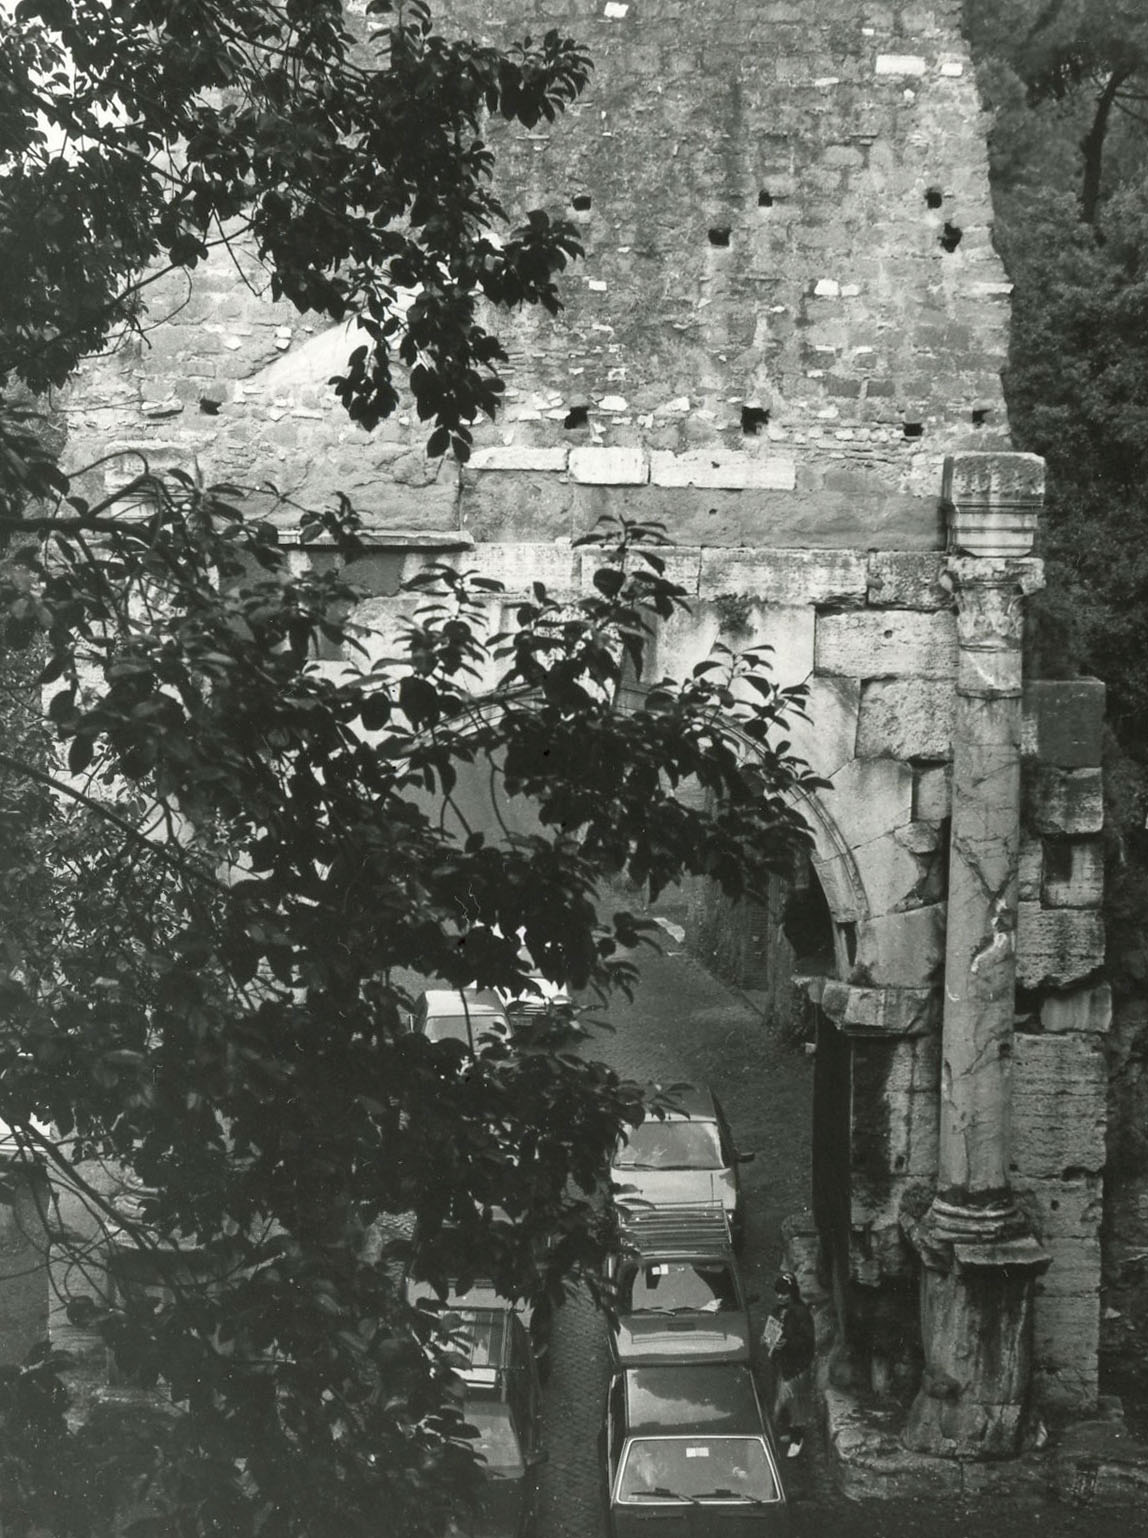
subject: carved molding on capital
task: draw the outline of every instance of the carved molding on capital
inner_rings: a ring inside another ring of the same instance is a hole
[[[1023,598],[1042,589],[1045,584],[1043,559],[1026,555],[972,555],[960,553],[950,553],[946,556],[940,581],[955,597],[959,606],[963,597],[984,589],[1013,591]]]
[[[1044,461],[1037,455],[1003,452],[971,452],[945,458],[942,491],[950,551],[974,557],[1023,557],[1032,551],[1044,498]]]
[[[1043,563],[1033,558],[985,558],[958,556],[947,559],[943,579],[955,595],[958,645],[958,694],[975,697],[1020,696],[1022,680],[1021,653],[1025,597],[1043,586]]]

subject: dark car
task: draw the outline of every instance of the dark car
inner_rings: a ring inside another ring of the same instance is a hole
[[[606,1505],[611,1538],[655,1538],[718,1538],[727,1534],[744,1534],[746,1538],[790,1538],[790,1523],[775,1444],[749,1367],[731,1364],[682,1364],[632,1368],[615,1373],[608,1390],[605,1432]]]
[[[753,1354],[749,1302],[732,1247],[728,1221],[721,1207],[653,1210],[625,1213],[620,1232],[623,1249],[607,1263],[607,1278],[613,1289],[616,1317],[611,1321],[610,1342],[613,1362],[625,1366],[684,1361],[749,1363]]]
[[[718,1205],[727,1212],[735,1244],[740,1244],[745,1229],[739,1167],[755,1155],[738,1151],[720,1103],[708,1088],[683,1088],[666,1097],[665,1115],[652,1112],[619,1143],[612,1160],[612,1181],[617,1201],[629,1205],[661,1207]]]
[[[459,1515],[449,1531],[471,1538],[526,1538],[533,1532],[537,1511],[537,1470],[546,1457],[541,1442],[541,1390],[531,1347],[518,1314],[507,1308],[476,1308],[453,1311],[443,1316],[459,1359],[455,1370],[464,1387],[463,1417],[478,1435],[472,1443],[484,1465],[484,1483],[475,1511]]]

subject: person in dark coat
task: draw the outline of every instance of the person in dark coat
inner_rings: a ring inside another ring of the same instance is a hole
[[[813,1317],[808,1305],[802,1300],[796,1276],[789,1272],[782,1272],[775,1282],[776,1304],[766,1323],[763,1340],[774,1370],[775,1384],[773,1415],[775,1429],[782,1440],[788,1440],[787,1457],[794,1458],[801,1452],[812,1405],[812,1371],[816,1344]]]

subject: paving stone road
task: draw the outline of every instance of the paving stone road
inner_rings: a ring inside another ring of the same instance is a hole
[[[599,1033],[585,1049],[631,1078],[710,1083],[724,1104],[740,1148],[756,1152],[755,1161],[742,1169],[750,1210],[743,1267],[749,1289],[769,1300],[780,1253],[781,1220],[809,1204],[812,1060],[798,1047],[772,1038],[748,1000],[718,983],[667,936],[664,956],[642,959],[643,980],[633,1005],[616,1007],[611,1016],[614,1033]],[[785,1467],[797,1538],[1037,1538],[1131,1538],[1148,1531],[1148,1513],[1089,1509],[1033,1498],[1010,1501],[987,1497],[965,1503],[908,1498],[889,1501],[849,1502],[834,1490],[824,1450],[810,1441],[801,1458]],[[605,1538],[599,1439],[608,1374],[605,1325],[587,1298],[578,1297],[559,1312],[555,1334],[551,1375],[546,1391],[546,1434],[550,1460],[543,1470],[537,1538]]]

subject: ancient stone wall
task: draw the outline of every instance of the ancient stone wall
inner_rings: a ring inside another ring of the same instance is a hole
[[[497,186],[514,211],[540,205],[580,223],[587,255],[562,281],[563,315],[521,314],[504,328],[511,357],[505,413],[482,431],[470,469],[422,457],[420,427],[402,414],[369,435],[338,418],[327,383],[353,344],[342,328],[324,329],[261,296],[267,282],[249,255],[218,254],[189,280],[183,273],[151,287],[146,341],[89,370],[72,403],[73,464],[122,448],[162,462],[195,458],[209,478],[272,482],[305,503],[344,488],[380,528],[490,540],[560,540],[591,526],[603,508],[663,517],[683,544],[932,548],[942,539],[935,501],[943,453],[999,439],[1004,426],[1000,386],[1009,288],[991,245],[984,138],[955,0],[928,6],[820,0],[816,7],[782,1],[578,0],[558,6],[526,0],[453,0],[439,12],[493,40],[560,25],[586,41],[597,63],[591,89],[565,120],[529,133],[493,132],[500,158]]]
[[[82,479],[91,497],[139,469],[176,464],[249,488],[248,508],[272,515],[290,539],[299,510],[346,491],[365,517],[373,553],[358,565],[380,654],[412,602],[396,589],[430,552],[502,579],[508,596],[489,605],[495,627],[535,580],[564,595],[587,589],[595,554],[571,546],[605,514],[663,522],[677,543],[669,564],[694,606],[657,633],[650,671],[681,673],[720,639],[773,646],[779,682],[809,684],[809,722],[795,722],[793,742],[830,786],[806,806],[817,838],[814,866],[831,912],[838,973],[820,996],[825,1017],[851,1044],[851,1279],[858,1288],[904,1287],[916,1261],[900,1235],[902,1201],[935,1178],[947,848],[957,643],[941,490],[945,456],[1008,445],[999,376],[1005,357],[1009,287],[991,243],[984,131],[955,1],[783,0],[450,0],[451,24],[497,39],[558,24],[586,41],[597,63],[592,88],[564,121],[524,134],[495,129],[500,191],[515,212],[538,205],[578,220],[587,256],[562,279],[563,314],[509,317],[506,410],[479,427],[470,464],[425,458],[425,428],[402,412],[369,434],[341,417],[329,385],[356,339],[266,299],[266,277],[243,248],[151,286],[146,338],[90,365],[70,395],[70,465],[105,462]],[[1012,1065],[1014,1177],[1054,1258],[1036,1303],[1040,1389],[1070,1404],[1095,1397],[1105,996],[1094,980],[1100,962],[1098,685],[1032,685],[1026,707],[1025,837],[1017,944],[1023,1018]]]

